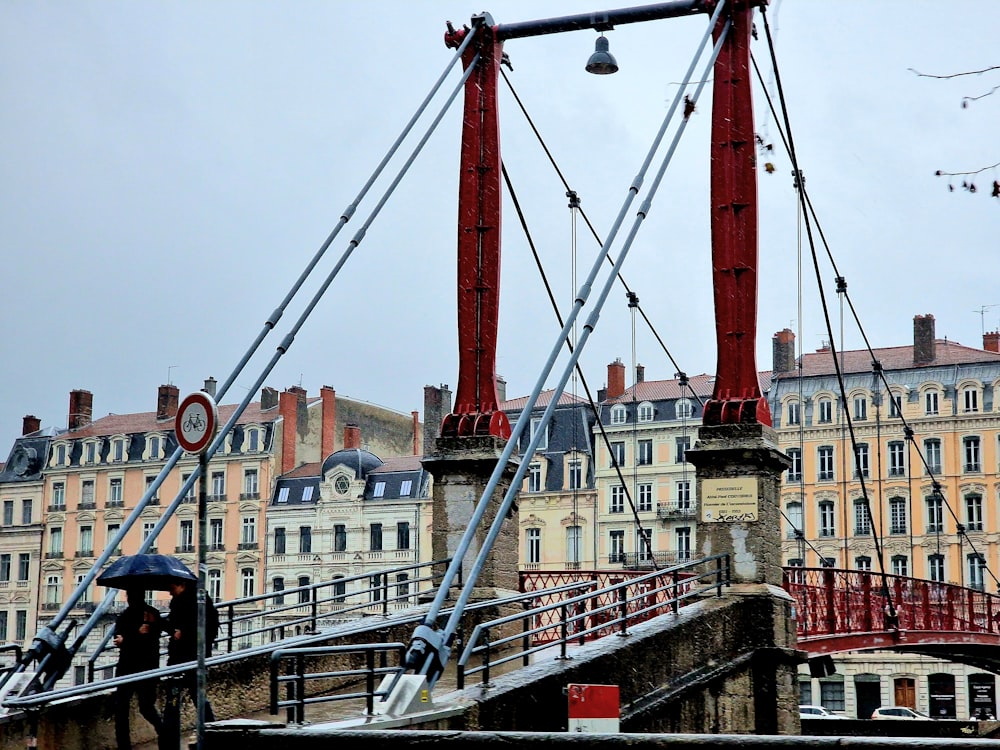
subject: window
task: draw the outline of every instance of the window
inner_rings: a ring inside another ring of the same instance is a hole
[[[891,569],[893,575],[902,576],[908,576],[908,558],[904,555],[894,555],[891,559]]]
[[[249,546],[256,546],[257,541],[256,532],[256,518],[252,516],[243,516],[241,522],[241,544]]]
[[[675,546],[678,561],[687,560],[691,558],[691,529],[688,527],[680,527],[675,530]]]
[[[939,474],[942,472],[941,451],[941,439],[928,439],[924,441],[924,454],[928,472],[932,474]]]
[[[861,571],[872,571],[872,560],[870,556],[862,555],[855,558],[855,569]]]
[[[245,598],[255,596],[255,570],[252,568],[241,568],[242,592],[242,597]]]
[[[142,531],[142,541],[144,541],[150,537],[155,527],[155,522],[145,521],[147,522],[143,522]],[[154,551],[151,547],[149,551]]]
[[[684,398],[676,400],[675,407],[676,415],[677,419],[683,420],[692,418],[694,413],[694,407],[690,399]]]
[[[860,421],[867,420],[867,405],[868,401],[866,396],[856,396],[854,399],[854,419]]]
[[[966,527],[968,531],[983,531],[983,507],[982,496],[975,494],[970,494],[965,497],[966,513]]]
[[[636,533],[636,549],[638,561],[648,561],[652,559],[651,536],[651,529],[638,529]]]
[[[845,708],[845,693],[843,676],[839,675],[835,675],[834,677],[826,679],[820,680],[820,687],[821,705],[830,710],[842,712]]]
[[[979,411],[978,402],[978,389],[974,387],[968,387],[963,390],[963,395],[964,413],[974,413]]]
[[[148,460],[157,460],[161,458],[162,442],[161,436],[155,435],[148,437]]]
[[[691,440],[689,436],[676,437],[676,463],[686,463],[686,453],[691,444]]]
[[[372,551],[380,551],[383,549],[382,544],[382,524],[378,523],[374,523],[370,525],[370,545],[369,549]]]
[[[299,554],[312,554],[312,543],[311,526],[302,526],[299,530]]]
[[[378,602],[382,600],[382,595],[383,591],[382,584],[382,574],[378,574],[369,577],[369,582],[370,602]]]
[[[652,499],[653,493],[653,485],[650,483],[643,483],[638,485],[637,490],[637,509],[639,512],[652,511],[653,507]]]
[[[152,486],[156,479],[156,476],[146,476],[145,479],[145,493],[148,493],[153,501],[157,500],[158,493],[152,490]]]
[[[542,421],[542,418],[538,417],[531,419],[531,427],[529,439],[534,439],[535,435],[541,431],[540,438],[535,450],[546,450],[548,447],[548,432],[547,428],[543,430],[541,425]]]
[[[527,487],[527,492],[532,492],[536,493],[541,491],[541,465],[538,463],[531,463],[528,468]]]
[[[281,487],[278,492],[276,503],[287,503],[289,494],[289,487]]]
[[[540,563],[540,550],[541,546],[540,541],[541,534],[539,528],[528,528],[526,531],[526,562],[530,564],[536,564]]]
[[[925,392],[925,415],[937,415],[939,412],[939,393],[935,390]]]
[[[347,539],[346,526],[342,524],[338,524],[334,526],[334,552],[344,552],[347,548]]]
[[[611,495],[609,509],[609,513],[624,513],[625,488],[620,485],[611,487]]]
[[[106,545],[109,546],[113,543],[120,529],[120,524],[116,523],[111,524],[107,524],[106,531]],[[114,554],[120,554],[121,552],[120,545],[114,549]]]
[[[397,522],[397,539],[396,548],[399,550],[410,550],[410,523],[405,521],[403,522]]]
[[[22,525],[30,525],[32,521],[33,500],[29,499],[24,499],[22,502]]]
[[[944,582],[944,563],[944,555],[935,553],[928,556],[928,571],[930,580],[938,582]]]
[[[212,496],[216,498],[222,498],[226,495],[225,484],[225,472],[221,471],[212,472],[211,478],[212,484]]]
[[[969,588],[981,591],[984,591],[984,573],[986,566],[986,561],[982,553],[973,553],[968,555],[968,570]]]
[[[245,430],[244,451],[248,453],[257,452],[261,449],[261,439],[260,430],[253,428],[249,428]]]
[[[818,448],[818,473],[817,477],[819,481],[832,481],[834,478],[834,450],[832,446],[822,446]]]
[[[3,503],[3,522],[4,526],[14,526],[14,500],[5,500]]]
[[[620,441],[610,443],[611,462],[609,466],[613,467],[618,466],[620,467],[625,465],[625,443]]]
[[[11,565],[12,557],[10,553],[6,553],[4,554],[0,554],[0,583],[7,583],[10,581],[11,573]]]
[[[858,443],[855,447],[855,459],[854,478],[865,478],[869,477],[869,446],[865,443]]]
[[[276,527],[274,530],[274,548],[273,553],[276,555],[282,555],[286,554],[286,535],[284,527]]]
[[[863,498],[854,500],[854,534],[858,536],[866,536],[871,534],[871,519],[868,504]]]
[[[407,597],[409,594],[409,575],[406,573],[400,573],[396,575],[397,591],[397,597]]]
[[[58,444],[55,449],[55,464],[58,466],[62,466],[67,464],[67,446],[64,444]]]
[[[217,569],[212,569],[208,571],[208,591],[209,595],[215,602],[219,602],[221,599],[221,571]]]
[[[303,590],[299,590],[298,601],[299,604],[308,604],[311,600],[311,594],[312,590],[307,588],[310,586],[310,576],[299,576],[297,582],[297,586]]]
[[[624,542],[624,530],[611,530],[609,533],[609,563],[620,563],[625,561]]]
[[[224,549],[223,528],[223,519],[219,518],[209,519],[209,541],[210,549],[216,551]]]
[[[787,534],[788,538],[795,538],[797,535],[796,531],[801,531],[803,527],[803,508],[801,503],[797,501],[793,501],[786,504],[786,515],[789,526]]]
[[[612,425],[619,425],[627,423],[627,414],[626,407],[620,404],[616,404],[611,408],[610,415],[610,421]]]
[[[385,492],[386,482],[384,481],[376,481],[374,485],[373,492],[373,497],[378,498],[384,497]]]
[[[572,490],[581,489],[582,487],[582,462],[578,459],[571,459],[568,463],[568,489]]]
[[[30,553],[19,553],[18,558],[18,576],[17,580],[20,582],[24,582],[29,580],[30,558]]]
[[[185,553],[189,553],[194,551],[193,520],[181,520],[179,524],[178,552]]]
[[[927,522],[927,533],[939,533],[944,530],[943,523],[943,498],[939,495],[933,495],[925,498]]]
[[[906,502],[905,498],[896,496],[889,499],[890,521],[890,534],[907,534],[907,515]]]
[[[120,478],[112,478],[109,482],[109,489],[107,507],[121,507],[123,504],[123,480]]]
[[[981,471],[980,440],[979,436],[970,436],[963,439],[965,462],[965,473],[977,473]]]
[[[244,469],[244,479],[243,483],[244,487],[243,491],[245,496],[250,499],[254,499],[259,496],[258,473],[258,469]]]
[[[46,577],[45,598],[46,605],[59,605],[62,601],[62,588],[61,577],[58,575],[50,575]]]
[[[798,448],[789,448],[787,454],[791,463],[786,475],[786,481],[792,483],[797,483],[802,481],[802,473],[801,450]]]
[[[84,452],[85,459],[83,463],[90,464],[94,464],[96,461],[96,445],[94,442],[85,443]]]
[[[94,546],[93,526],[89,525],[85,525],[79,527],[79,548],[78,555],[85,557],[93,556]]]
[[[902,416],[902,411],[901,404],[902,396],[893,394],[890,393],[889,398],[889,418],[898,418]]]
[[[93,599],[93,594],[92,583],[82,589],[77,606],[79,606],[84,603],[91,602]],[[75,576],[76,589],[80,587],[86,575],[87,574],[80,573]]]
[[[801,404],[797,401],[790,401],[787,405],[787,426],[801,425]]]
[[[682,480],[675,483],[675,488],[678,510],[691,510],[691,482],[688,480]]]
[[[195,502],[195,486],[194,482],[191,482],[184,496],[184,502]],[[181,485],[182,487],[190,481],[192,474],[181,474]]]
[[[643,402],[638,407],[638,422],[651,422],[654,420],[655,412],[653,405],[649,402]]]
[[[95,508],[95,484],[93,480],[83,480],[81,484],[81,497],[79,505],[80,508]]]
[[[407,497],[411,495],[412,489],[412,480],[402,480],[399,493],[400,497]]]
[[[63,510],[65,507],[65,482],[55,482],[52,487],[52,510]]]
[[[116,439],[112,441],[112,460],[115,462],[121,462],[124,460],[125,452],[125,441],[122,439]]]
[[[15,614],[15,641],[22,642],[26,639],[27,610],[18,610]]]
[[[580,561],[582,529],[579,525],[571,525],[566,527],[566,562],[578,565]]]
[[[284,577],[274,577],[272,584],[272,590],[275,595],[273,599],[274,604],[279,605],[284,604],[284,596],[282,592],[285,590]]]
[[[649,439],[637,440],[637,465],[650,465],[653,461],[653,441]]]
[[[818,423],[832,423],[832,401],[826,397],[818,401]]]
[[[900,441],[892,441],[888,443],[889,463],[888,473],[890,477],[900,477],[905,476],[906,472],[905,449],[905,443]]]
[[[58,557],[62,557],[63,551],[63,531],[61,527],[54,527],[50,529],[49,536],[49,557],[57,558]]]
[[[344,603],[346,598],[346,582],[342,580],[344,576],[335,576],[333,584],[333,594],[334,596],[333,601],[336,603]]]
[[[8,623],[8,615],[7,611],[0,611],[0,643],[6,643],[7,639]]]
[[[835,523],[834,506],[833,502],[825,501],[819,503],[819,516],[820,524],[819,533],[821,537],[831,537],[835,536]]]

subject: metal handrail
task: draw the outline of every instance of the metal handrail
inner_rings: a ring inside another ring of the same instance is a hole
[[[483,672],[483,684],[489,683],[490,668],[520,659],[526,664],[530,655],[558,645],[560,649],[560,658],[566,658],[568,643],[572,641],[585,642],[588,637],[617,626],[619,635],[626,635],[628,624],[668,611],[676,614],[683,603],[712,590],[721,598],[722,588],[730,585],[730,562],[728,554],[719,554],[703,559],[661,570],[518,613],[495,619],[476,625],[457,664],[459,689],[463,689],[466,675]],[[524,623],[521,632],[490,640],[490,629],[520,621]],[[491,652],[517,642],[522,642],[522,649],[493,660]],[[530,624],[542,620],[541,615],[559,610],[561,616],[557,623]],[[532,645],[532,638],[558,627],[559,635],[555,640],[539,639]],[[468,661],[476,654],[483,654],[482,666],[467,668]],[[715,561],[715,566],[703,572],[691,572],[693,568]],[[629,586],[638,588],[638,593],[629,596]],[[609,603],[598,603],[603,596],[611,599]],[[707,579],[711,582],[701,586],[696,584]],[[613,617],[606,619],[602,616],[613,613]],[[637,608],[630,607],[636,603],[641,603]],[[597,582],[587,582],[595,587]]]

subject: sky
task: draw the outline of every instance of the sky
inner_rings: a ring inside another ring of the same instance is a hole
[[[95,416],[155,410],[157,386],[170,382],[184,394],[228,377],[444,70],[453,53],[442,44],[446,21],[464,24],[480,9],[459,0],[351,2],[16,0],[0,4],[0,325],[4,340],[0,370],[0,460],[6,455],[26,413],[63,429],[71,389],[92,390]],[[1000,203],[988,195],[995,171],[977,176],[978,194],[949,190],[935,171],[969,171],[1000,161],[996,138],[1000,93],[961,108],[961,101],[1000,84],[998,73],[952,79],[925,78],[999,65],[995,44],[1000,5],[992,0],[947,3],[925,0],[773,0],[767,13],[800,168],[838,272],[821,249],[821,273],[836,345],[858,349],[865,334],[874,347],[909,344],[914,314],[934,314],[938,336],[980,347],[982,330],[1000,326],[996,265]],[[457,185],[461,110],[450,108],[263,383],[276,388],[332,386],[340,394],[406,412],[421,410],[424,384],[456,384],[458,368],[455,299]],[[597,232],[608,233],[707,26],[706,16],[620,26],[606,34],[621,70],[614,76],[590,76],[582,70],[597,37],[593,30],[509,41],[510,81]],[[710,85],[698,104],[623,267],[623,276],[679,367],[691,374],[715,372],[715,347],[709,227]],[[765,97],[779,94],[760,18],[752,49],[766,81],[755,89],[755,131],[776,150],[760,157],[758,368],[771,368],[771,335],[788,326],[810,352],[829,338],[787,156]],[[600,251],[580,220],[574,229],[563,186],[505,85],[500,86],[502,157],[563,314]],[[559,338],[559,329],[509,196],[505,197],[497,368],[511,397],[529,394]],[[459,79],[457,67],[394,160],[222,400],[243,399],[368,217]],[[643,363],[647,379],[671,378],[676,369],[641,319],[633,325],[622,286],[615,286],[580,359],[592,391],[604,386],[608,362]],[[578,0],[497,0],[487,9],[499,24],[619,7]],[[839,271],[864,328],[842,310],[832,284]],[[628,210],[614,253],[634,223],[638,201]],[[545,384],[553,385],[566,363],[562,353]]]

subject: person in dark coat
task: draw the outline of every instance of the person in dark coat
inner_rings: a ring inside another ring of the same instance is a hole
[[[159,637],[164,628],[160,613],[146,603],[143,589],[130,589],[126,591],[128,607],[117,617],[113,633],[113,643],[120,650],[115,675],[122,676],[159,668]],[[118,750],[131,750],[130,723],[131,699],[134,693],[137,697],[140,714],[153,726],[158,735],[162,729],[162,721],[156,707],[157,679],[153,678],[117,687],[115,705],[115,727]]]
[[[170,634],[167,665],[174,665],[197,660],[198,605],[197,600],[197,588],[195,582],[178,580],[170,585],[171,600],[170,604],[167,629]],[[217,611],[211,598],[206,591],[206,658],[211,656],[213,643],[218,633],[219,619]],[[184,673],[182,684],[189,693],[193,702],[197,703],[197,674],[195,670]],[[214,712],[206,697],[205,721],[214,721]]]

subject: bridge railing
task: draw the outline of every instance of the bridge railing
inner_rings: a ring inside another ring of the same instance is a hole
[[[877,572],[828,568],[786,567],[784,571],[784,588],[795,598],[798,634],[800,638],[839,634],[896,630],[909,630],[1000,633],[1000,596],[953,584],[892,575],[883,576]]]
[[[532,655],[558,644],[561,658],[565,658],[569,643],[583,643],[612,633],[627,634],[629,626],[668,613],[676,614],[681,606],[710,591],[721,597],[723,588],[730,585],[730,562],[728,554],[721,554],[650,573],[628,577],[612,574],[619,579],[597,589],[597,580],[584,580],[580,571],[567,571],[556,574],[530,574],[535,581],[559,577],[571,586],[570,578],[577,577],[576,583],[592,590],[573,595],[568,592],[552,592],[540,597],[542,604],[526,611],[487,621],[475,627],[457,664],[459,689],[464,687],[466,675],[481,673],[484,685],[489,682],[491,669],[519,659],[526,666]],[[480,666],[467,666],[474,656],[481,659]]]

